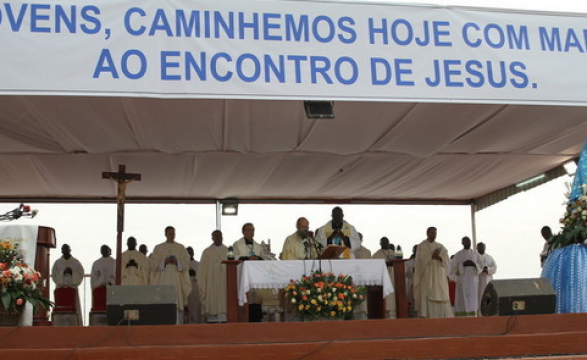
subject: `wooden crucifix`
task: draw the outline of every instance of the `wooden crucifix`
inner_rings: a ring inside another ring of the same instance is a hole
[[[118,172],[103,172],[101,178],[116,181],[118,185],[117,192],[117,232],[116,255],[116,285],[121,285],[121,265],[122,243],[122,234],[124,230],[124,208],[126,196],[125,193],[127,184],[133,181],[141,181],[141,174],[135,173],[126,173],[126,165],[118,165]]]

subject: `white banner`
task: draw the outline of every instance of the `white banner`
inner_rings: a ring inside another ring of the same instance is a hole
[[[8,240],[14,243],[18,243],[19,249],[23,256],[25,263],[30,267],[34,268],[35,266],[36,249],[37,245],[38,229],[38,225],[8,225],[4,226],[0,226],[0,241]]]
[[[11,0],[0,3],[0,94],[87,95],[189,98],[316,99],[348,100],[508,103],[587,105],[587,67],[583,65],[587,50],[587,15],[528,13],[510,11],[325,1],[249,0],[172,0],[162,1],[126,0],[45,0],[33,1]]]

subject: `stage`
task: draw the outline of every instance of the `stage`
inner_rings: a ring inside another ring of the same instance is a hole
[[[83,359],[87,360],[110,359],[146,360],[151,359],[343,359],[398,359],[519,358],[587,359],[587,314],[567,314],[563,315],[536,315],[477,318],[334,321],[295,323],[243,323],[166,326],[62,327],[0,328],[0,359],[43,360]]]

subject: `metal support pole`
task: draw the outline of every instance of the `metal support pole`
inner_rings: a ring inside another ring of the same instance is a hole
[[[222,208],[220,200],[217,200],[216,203],[216,229],[222,231],[221,225],[222,209]]]
[[[476,229],[476,203],[474,202],[472,203],[471,204],[471,216],[472,236],[472,249],[476,249],[477,242]]]

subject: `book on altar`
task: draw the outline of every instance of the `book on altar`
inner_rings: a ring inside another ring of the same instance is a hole
[[[338,259],[341,254],[343,253],[346,248],[346,246],[338,245],[328,245],[323,251],[320,256],[321,259]]]

